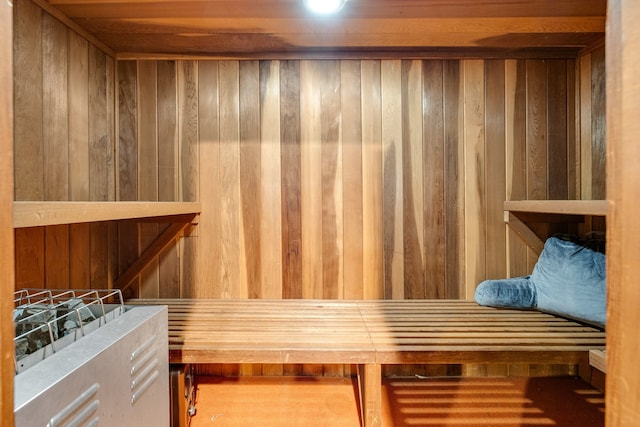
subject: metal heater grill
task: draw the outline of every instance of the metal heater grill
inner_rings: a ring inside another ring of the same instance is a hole
[[[130,425],[169,426],[169,388],[167,306],[137,306],[125,305],[120,290],[61,290],[23,289],[14,294],[15,358],[15,399],[14,408],[15,424],[21,426],[117,426]]]

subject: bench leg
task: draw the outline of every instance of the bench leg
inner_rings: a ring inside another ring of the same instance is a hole
[[[381,365],[377,364],[358,365],[358,376],[360,399],[362,425],[365,427],[378,427],[382,426],[381,409],[381,392],[382,386]]]

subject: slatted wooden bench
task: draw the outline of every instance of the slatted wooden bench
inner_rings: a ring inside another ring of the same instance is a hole
[[[381,365],[394,364],[532,363],[551,364],[588,364],[590,350],[605,348],[604,331],[569,320],[540,312],[498,309],[479,306],[473,302],[454,300],[351,301],[325,300],[234,300],[141,299],[128,301],[132,304],[166,304],[169,308],[169,363],[191,364],[200,363],[313,364],[352,364],[357,366],[363,426],[381,426]]]

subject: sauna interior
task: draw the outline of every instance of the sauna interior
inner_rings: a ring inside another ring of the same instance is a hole
[[[608,308],[606,376],[586,366],[503,364],[385,366],[384,376],[535,377],[581,375],[606,393],[606,425],[632,425],[639,418],[640,378],[633,361],[640,344],[636,328],[638,231],[637,181],[639,89],[631,67],[640,65],[637,3],[623,0],[435,1],[349,0],[336,17],[313,17],[298,0],[147,1],[15,0],[0,5],[2,109],[1,140],[2,309],[2,425],[13,426],[13,351],[11,319],[13,290],[24,288],[120,288],[127,298],[397,300],[430,299],[472,299],[481,280],[529,275],[539,256],[531,246],[556,232],[606,232]],[[196,375],[219,377],[352,377],[351,366],[307,365],[198,364]],[[513,218],[504,201],[600,200],[605,213],[570,212],[562,222],[543,209]],[[33,202],[37,202],[44,215],[29,215]],[[83,204],[49,204],[45,202],[88,202]]]

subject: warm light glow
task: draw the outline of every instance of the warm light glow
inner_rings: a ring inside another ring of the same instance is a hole
[[[321,14],[325,15],[335,13],[339,11],[343,7],[347,0],[304,0],[305,6],[311,11],[317,14]]]

